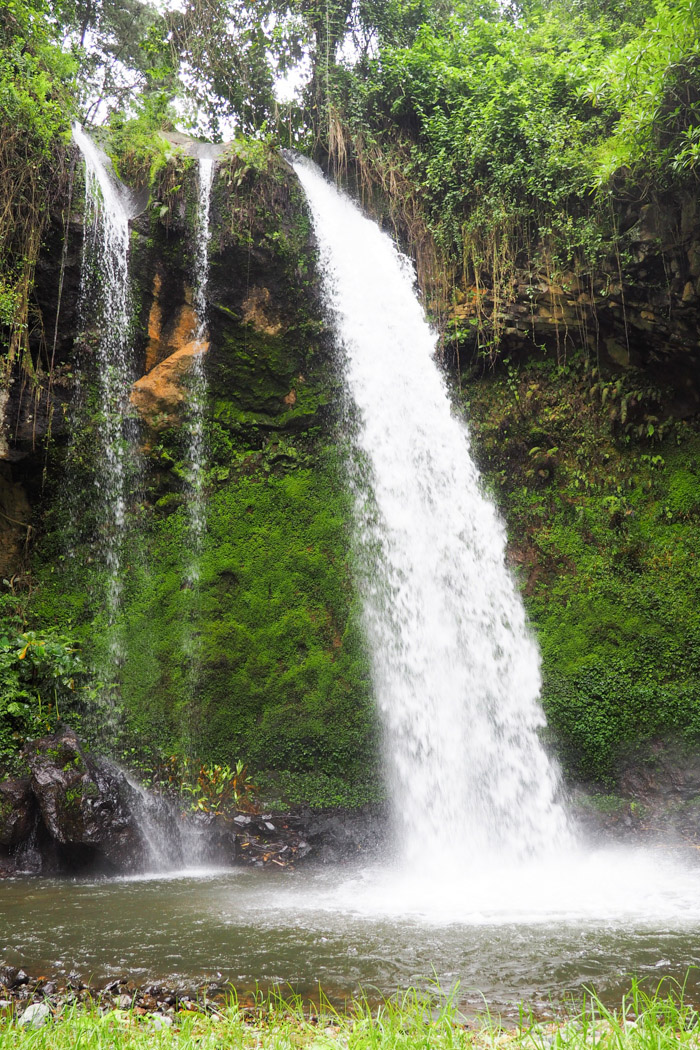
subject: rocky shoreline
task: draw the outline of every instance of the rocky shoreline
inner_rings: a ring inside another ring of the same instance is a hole
[[[303,861],[334,864],[379,851],[385,838],[386,814],[381,806],[367,806],[352,810],[319,811],[301,807],[285,813],[262,812],[190,813],[165,793],[149,792],[114,763],[89,753],[71,728],[62,728],[54,734],[28,743],[24,751],[29,775],[0,782],[0,877],[27,875],[124,875],[208,865],[291,868]]]
[[[150,792],[112,761],[90,754],[73,730],[67,727],[26,745],[24,754],[29,775],[0,781],[0,878],[19,876],[109,876],[180,870],[187,867],[226,866],[291,869],[301,864],[335,864],[386,855],[389,845],[387,807],[379,805],[321,810],[301,806],[281,812],[190,813],[168,793]],[[696,855],[700,849],[700,758],[659,745],[654,751],[652,764],[631,766],[621,773],[617,794],[604,794],[594,788],[576,787],[569,792],[568,807],[583,838],[595,846],[607,843],[660,845]]]
[[[25,1023],[37,1027],[75,1006],[89,1007],[102,1011],[128,1011],[139,1017],[151,1016],[156,1023],[155,1027],[166,1027],[172,1024],[177,1013],[183,1011],[214,1017],[220,1016],[219,1011],[230,1002],[232,991],[230,987],[206,985],[198,989],[182,989],[154,983],[139,986],[125,976],[112,980],[102,987],[86,985],[76,973],[61,981],[48,977],[31,977],[22,968],[0,965],[0,1018],[25,1018]],[[241,1011],[253,1010],[253,999],[249,1004],[237,997]]]

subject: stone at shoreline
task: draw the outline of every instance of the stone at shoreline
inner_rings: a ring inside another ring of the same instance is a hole
[[[0,1008],[29,1026],[38,1027],[33,1018],[41,1018],[43,1023],[53,1017],[60,1018],[66,1007],[70,1009],[83,1005],[104,1012],[141,1016],[149,1020],[155,1029],[170,1027],[179,1010],[217,1017],[229,998],[231,990],[230,985],[222,986],[208,984],[187,989],[161,985],[140,986],[125,977],[110,982],[105,986],[87,985],[74,976],[48,980],[43,977],[28,977],[24,973],[25,984],[15,985],[16,967],[0,965]]]
[[[49,1005],[44,1002],[29,1004],[20,1017],[20,1025],[33,1028],[40,1028],[50,1020],[51,1016],[51,1009]]]
[[[0,966],[0,985],[9,991],[18,988],[30,982],[28,976],[23,970],[10,966]]]

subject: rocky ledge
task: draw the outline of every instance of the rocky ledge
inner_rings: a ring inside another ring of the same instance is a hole
[[[173,870],[196,863],[287,868],[307,859],[319,863],[336,863],[378,850],[384,837],[385,821],[381,812],[370,807],[352,811],[318,811],[302,809],[287,813],[188,814],[170,798],[148,792],[113,762],[90,754],[72,729],[62,728],[54,734],[29,743],[24,752],[30,775],[0,782],[0,875],[120,874]]]

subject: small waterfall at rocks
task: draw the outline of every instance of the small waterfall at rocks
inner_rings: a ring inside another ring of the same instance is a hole
[[[119,613],[124,572],[123,555],[127,523],[127,499],[138,471],[138,456],[134,420],[129,397],[135,377],[131,349],[132,310],[128,269],[129,237],[129,217],[127,192],[115,183],[92,141],[76,123],[73,128],[73,137],[83,156],[85,164],[85,201],[81,301],[81,315],[90,346],[90,358],[84,362],[95,379],[97,394],[97,439],[99,443],[99,467],[94,474],[97,489],[96,526],[97,557],[106,569],[105,599],[108,621],[113,626]],[[118,636],[113,634],[111,644],[113,667],[102,669],[111,677],[123,657]]]
[[[146,852],[145,860],[145,870],[150,873],[159,872],[169,872],[200,867],[209,861],[209,841],[206,830],[189,814],[183,814],[179,806],[169,799],[150,791],[125,771],[120,770],[132,793],[132,808]]]
[[[470,451],[467,428],[452,412],[446,384],[435,361],[436,339],[414,294],[414,270],[388,237],[307,160],[292,161],[308,199],[320,251],[323,287],[342,353],[355,444],[356,536],[366,632],[372,659],[375,690],[385,729],[386,751],[403,859],[414,867],[448,869],[452,863],[479,863],[486,854],[520,859],[562,849],[572,840],[566,816],[557,798],[560,783],[537,735],[545,720],[539,703],[540,679],[538,650],[528,630],[523,606],[505,562],[505,532],[493,505],[484,495]]]
[[[207,392],[204,357],[207,347],[207,308],[206,295],[208,279],[208,251],[210,235],[210,204],[214,162],[211,158],[200,157],[198,162],[199,184],[194,265],[194,302],[197,325],[194,338],[200,349],[194,354],[189,403],[189,451],[188,480],[190,491],[189,509],[191,546],[191,560],[188,573],[190,585],[195,586],[199,577],[199,557],[206,524],[206,511],[203,492],[203,485],[206,453],[204,435],[204,412]]]

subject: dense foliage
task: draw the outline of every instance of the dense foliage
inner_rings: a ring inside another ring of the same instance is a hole
[[[17,760],[18,747],[26,738],[39,736],[54,729],[61,718],[67,716],[78,726],[85,707],[96,700],[96,692],[90,685],[90,676],[73,638],[52,627],[41,632],[27,630],[18,601],[7,594],[0,597],[3,633],[0,637],[0,770],[13,768]]]
[[[3,351],[0,363],[0,382],[7,379],[12,363],[20,355],[30,375],[38,363],[30,359],[28,337],[30,327],[41,323],[32,302],[33,277],[51,202],[55,200],[62,188],[63,145],[70,120],[71,93],[67,85],[75,70],[73,62],[60,48],[57,31],[48,17],[48,9],[43,0],[8,0],[0,11],[0,345]],[[43,364],[49,365],[47,353]]]
[[[651,738],[673,734],[695,746],[700,740],[700,618],[697,601],[700,583],[695,552],[700,541],[700,435],[685,423],[674,424],[662,444],[642,446],[618,437],[614,420],[600,412],[600,380],[581,355],[559,364],[554,354],[540,353],[522,361],[509,361],[505,368],[464,388],[481,461],[510,526],[513,564],[520,577],[542,652],[545,702],[553,743],[571,774],[603,780],[613,777],[621,760],[639,759]],[[632,373],[608,386],[609,405],[621,404],[645,379]]]

